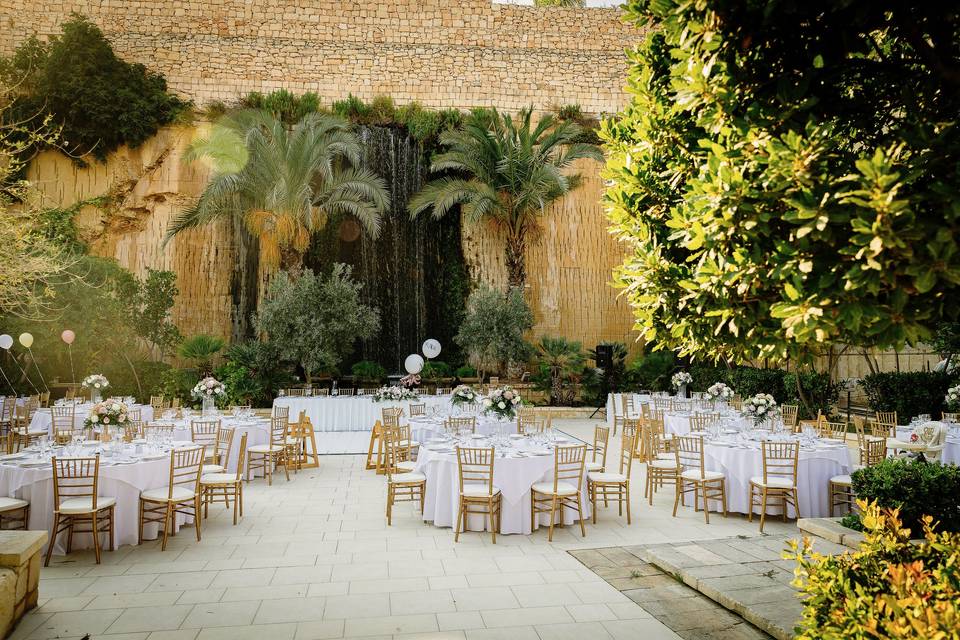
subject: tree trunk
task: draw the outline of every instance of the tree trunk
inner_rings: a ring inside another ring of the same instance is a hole
[[[506,242],[505,253],[508,278],[508,283],[510,287],[523,287],[525,283],[525,235],[521,232],[509,235]]]

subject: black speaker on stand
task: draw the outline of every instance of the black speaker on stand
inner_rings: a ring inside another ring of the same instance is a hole
[[[600,392],[597,399],[597,405],[594,411],[590,416],[591,420],[601,409],[606,410],[606,399],[611,390],[610,387],[611,376],[613,365],[613,346],[601,344],[596,346],[595,351],[595,361],[597,368],[601,370],[601,379]]]

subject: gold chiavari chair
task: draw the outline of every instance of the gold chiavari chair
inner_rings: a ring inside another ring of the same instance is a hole
[[[609,427],[600,426],[596,426],[594,432],[594,440],[591,455],[591,460],[585,463],[585,470],[588,474],[592,472],[603,472],[606,466],[606,462],[610,431]]]
[[[891,426],[895,429],[898,423],[897,411],[889,412],[883,412],[877,411],[875,414],[875,422],[878,423]]]
[[[168,424],[147,424],[142,427],[144,437],[148,437],[152,436],[159,437],[167,437],[172,438],[175,430],[174,425]]]
[[[955,423],[960,422],[960,413],[956,412],[942,412],[941,420]]]
[[[289,463],[287,459],[286,439],[288,431],[288,425],[287,418],[272,418],[271,423],[270,443],[261,445],[255,445],[248,448],[247,453],[248,460],[247,467],[247,480],[249,483],[251,471],[262,468],[268,482],[268,486],[272,486],[272,477],[274,468],[283,464],[287,481],[290,481],[289,470]]]
[[[52,457],[54,504],[53,524],[44,564],[48,567],[58,535],[63,532],[68,532],[66,552],[71,553],[74,535],[78,533],[90,533],[93,539],[96,563],[101,562],[101,545],[99,536],[106,531],[109,538],[108,549],[112,551],[115,545],[115,522],[114,513],[116,498],[99,496],[98,492],[99,478],[99,455],[92,457],[62,458]],[[79,528],[89,522],[89,528]]]
[[[702,414],[697,414],[689,417],[690,433],[704,433],[713,421],[711,416]]]
[[[30,446],[39,439],[48,435],[47,429],[31,429],[32,415],[29,402],[25,402],[27,403],[14,405],[13,410],[12,427],[9,433],[8,444],[8,451],[11,452],[17,451]]]
[[[545,417],[535,414],[531,417],[518,416],[518,433],[523,434],[543,433],[547,428],[547,423]]]
[[[165,408],[169,408],[180,411],[181,407],[181,398],[177,396],[172,398],[169,404],[165,404]]]
[[[0,499],[0,531],[15,530],[20,529],[27,530],[29,526],[30,506],[29,501],[3,496]]]
[[[330,394],[330,389],[326,388],[314,388],[312,395],[316,397],[328,397]]]
[[[139,506],[140,513],[139,517],[138,544],[142,544],[144,524],[151,522],[161,523],[163,531],[161,551],[165,551],[168,537],[176,527],[176,515],[181,514],[193,517],[197,541],[201,541],[200,504],[201,497],[200,486],[201,471],[205,454],[205,447],[199,446],[183,449],[175,449],[171,451],[169,481],[168,486],[142,491],[140,495]]]
[[[285,441],[285,460],[292,463],[295,473],[298,473],[302,466],[307,438],[307,425],[312,429],[312,425],[300,421],[288,423],[288,432]]]
[[[861,465],[866,466],[871,466],[881,463],[887,456],[887,443],[885,439],[879,438],[870,438],[865,441],[863,450],[860,453]]]
[[[752,522],[754,507],[761,506],[760,531],[763,532],[769,498],[779,499],[783,510],[783,518],[786,522],[788,505],[793,505],[797,518],[801,518],[798,504],[797,473],[799,450],[799,442],[779,442],[763,441],[761,445],[763,462],[763,475],[750,477],[749,496],[749,521]]]
[[[210,464],[205,463],[202,469],[202,474],[223,473],[229,463],[232,447],[233,437],[236,429],[232,427],[224,427],[221,425],[217,433],[216,441],[213,447],[213,458]],[[242,473],[242,465],[239,468]]]
[[[72,404],[50,407],[52,421],[50,431],[53,436],[54,441],[61,444],[71,441],[74,436],[83,433],[83,428],[77,429],[75,423],[75,417],[76,406]]]
[[[400,425],[400,419],[403,415],[403,409],[399,407],[386,407],[381,410],[382,421],[385,426],[393,426],[395,427]]]
[[[303,397],[307,396],[307,389],[303,388],[289,388],[282,391],[281,395],[293,397]]]
[[[356,393],[357,396],[369,396],[373,395],[376,391],[376,389],[370,388],[359,388]]]
[[[626,419],[622,425],[621,435],[635,436],[635,445],[634,456],[638,458],[642,461],[646,460],[645,450],[644,449],[645,445],[642,435],[642,429],[641,425],[644,423],[644,419],[640,418],[634,419]]]
[[[412,446],[409,426],[382,426],[380,460],[380,465],[377,473],[382,473],[386,467],[385,448],[385,439],[383,434],[388,430],[391,432],[393,442],[395,447],[394,454],[393,467],[396,473],[404,473],[413,472],[416,466],[416,462],[412,460]]]
[[[338,396],[350,397],[355,395],[355,390],[352,386],[347,388],[342,388],[338,389]]]
[[[836,507],[846,505],[851,512],[856,506],[856,497],[852,489],[852,479],[850,474],[841,474],[830,478],[829,483],[830,504],[829,511],[830,517],[834,516]],[[885,459],[887,455],[886,439],[865,436],[861,439],[858,435],[861,465],[856,466],[855,470],[877,464]]]
[[[424,403],[414,404],[412,402],[409,406],[409,413],[410,417],[425,416],[426,414],[426,404]]]
[[[476,431],[476,426],[477,422],[476,417],[470,416],[462,416],[458,417],[450,417],[445,420],[445,428],[449,433],[456,434],[464,434],[468,432],[473,435]]]
[[[896,424],[879,422],[870,419],[867,424],[871,435],[875,437],[882,438],[896,437]]]
[[[817,428],[819,437],[824,438],[845,441],[848,427],[847,422],[832,422],[824,420],[819,423]]]
[[[153,408],[154,416],[158,418],[165,407],[165,399],[163,395],[155,396],[152,395],[150,398],[150,406]]]
[[[468,529],[468,519],[470,514],[480,514],[484,516],[485,529],[491,532],[493,544],[496,544],[496,536],[500,529],[502,498],[501,491],[493,485],[495,453],[495,448],[464,448],[456,446],[459,476],[459,503],[454,542],[458,542],[460,533]]]
[[[274,406],[272,410],[272,418],[283,418],[285,421],[289,419],[289,414],[290,408],[287,406]]]
[[[10,430],[12,426],[14,408],[17,402],[17,398],[14,396],[4,396],[0,398],[0,435],[6,435]]]
[[[738,394],[732,398],[729,402],[730,407],[737,411],[741,411],[743,402],[742,397]]]
[[[624,505],[626,505],[627,525],[631,524],[630,497],[629,491],[632,466],[637,436],[635,432],[631,434],[622,434],[618,474],[599,471],[592,471],[587,474],[587,490],[591,500],[593,524],[597,523],[597,500],[598,496],[602,497],[606,508],[610,499],[616,500],[618,504],[619,515],[623,516]]]
[[[142,410],[140,407],[132,408],[128,408],[128,419],[132,421],[142,421]]]
[[[537,514],[542,513],[550,513],[548,540],[552,542],[553,531],[556,524],[556,516],[559,508],[560,517],[562,526],[564,508],[571,508],[577,511],[582,536],[585,537],[585,527],[582,514],[581,493],[584,477],[584,465],[586,457],[586,445],[556,447],[554,461],[554,477],[552,481],[534,483],[531,487],[531,531],[536,528]]]
[[[50,395],[51,395],[50,391],[43,391],[39,396],[39,407],[44,408],[49,408],[50,404]]]
[[[204,518],[208,517],[209,504],[219,497],[222,497],[227,508],[230,506],[230,499],[233,498],[233,526],[238,524],[238,514],[242,518],[243,512],[242,496],[243,490],[243,469],[248,433],[243,433],[239,445],[237,470],[232,473],[222,470],[218,472],[202,472],[200,479],[200,485],[204,510]]]
[[[65,394],[65,399],[70,400],[77,398],[77,388],[71,386],[66,389]]]
[[[204,465],[211,464],[216,464],[217,444],[221,423],[219,419],[208,420],[206,419],[199,419],[195,420],[191,420],[191,441],[195,444],[205,447],[205,456]]]
[[[488,380],[488,385],[492,387],[495,387],[499,385],[500,381],[499,377],[494,376],[490,376]]]
[[[236,411],[248,411],[252,408],[251,405],[247,404],[245,405],[232,405],[230,406],[230,410],[231,412]]]
[[[665,485],[676,485],[679,469],[673,454],[670,459],[660,457],[662,451],[659,432],[655,424],[655,420],[651,419],[641,423],[641,437],[645,443],[642,448],[645,455],[643,459],[646,464],[646,480],[644,497],[648,498],[649,503],[652,507],[653,496],[659,488]]]
[[[123,434],[123,438],[125,442],[129,443],[144,437],[144,424],[142,420],[129,420],[121,429]]]
[[[798,425],[799,405],[794,405],[785,404],[781,406],[782,417],[784,426],[793,431],[797,430]]]
[[[426,482],[426,476],[416,472],[401,472],[397,466],[397,443],[398,427],[388,427],[383,429],[383,438],[385,457],[384,468],[387,478],[387,492],[386,515],[388,527],[392,525],[392,514],[395,503],[419,501],[421,517],[424,510],[424,501]]]
[[[438,387],[435,391],[435,395],[440,396],[451,395],[452,391],[452,388],[444,387]]]
[[[677,509],[681,502],[685,503],[686,492],[693,491],[695,509],[699,509],[698,500],[702,496],[705,523],[709,525],[709,500],[721,501],[723,516],[727,516],[727,502],[725,490],[725,476],[722,472],[706,470],[705,465],[702,437],[694,435],[676,438],[674,450],[677,468],[681,471],[677,477],[673,516],[676,517]]]

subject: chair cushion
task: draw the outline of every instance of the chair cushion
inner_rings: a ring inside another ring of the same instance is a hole
[[[14,510],[21,509],[29,505],[28,501],[7,497],[0,497],[0,512],[4,512]]]
[[[204,475],[216,473],[222,473],[225,471],[225,467],[222,465],[215,465],[211,464],[209,465],[203,465],[201,471],[201,475]]]
[[[59,512],[63,514],[80,514],[93,512],[92,501],[90,497],[79,497],[77,498],[71,498],[61,501]],[[97,501],[97,509],[98,511],[116,504],[116,498],[98,496]]]
[[[652,461],[648,463],[648,466],[658,469],[677,470],[677,465],[676,460],[657,459]]]
[[[850,474],[844,474],[831,477],[829,481],[833,484],[846,485],[852,485],[852,480]]]
[[[556,495],[564,496],[569,495],[575,495],[577,492],[577,488],[573,485],[562,481],[557,484]],[[532,485],[532,490],[538,493],[550,494],[554,494],[554,483],[552,482],[540,482]]]
[[[773,477],[769,478],[769,482],[765,484],[762,476],[755,476],[750,478],[750,483],[763,487],[765,486],[771,488],[793,488],[794,484],[790,479],[781,477]]]
[[[201,475],[201,484],[233,484],[237,482],[237,478],[236,474],[230,473],[209,473]]]
[[[618,473],[611,473],[593,472],[588,474],[588,478],[593,482],[600,483],[622,483],[626,482],[627,478],[625,475]]]
[[[395,474],[390,477],[390,481],[393,483],[417,483],[426,481],[426,477],[424,474],[412,472],[406,472],[408,473]]]
[[[401,472],[413,472],[416,467],[416,463],[413,461],[402,461],[396,463],[396,469]]]
[[[141,498],[145,500],[159,502],[167,502],[169,494],[169,487],[162,487],[160,488],[146,490],[141,492]],[[173,501],[178,502],[193,499],[195,495],[194,491],[181,486],[174,486],[173,491]]]
[[[681,477],[688,480],[716,480],[725,478],[725,473],[714,471],[704,471],[702,477],[699,469],[690,469],[681,473]]]
[[[662,452],[657,454],[656,458],[659,460],[667,460],[675,462],[676,458],[675,453],[670,453]]]
[[[486,497],[490,495],[496,495],[501,491],[497,488],[493,486],[492,493],[488,493],[488,485],[484,484],[465,484],[461,493],[463,495],[467,497]]]
[[[282,450],[282,447],[278,445],[262,444],[264,445],[255,445],[248,447],[247,451],[250,453],[264,454],[274,452],[278,452]]]
[[[287,436],[285,439],[286,444],[289,445],[296,445],[300,443],[301,442],[299,438]]]
[[[605,466],[600,462],[585,462],[585,471],[590,472],[597,472],[602,470]]]

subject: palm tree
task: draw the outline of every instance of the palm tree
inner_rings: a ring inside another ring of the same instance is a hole
[[[472,223],[485,218],[492,219],[506,234],[505,258],[510,286],[522,287],[525,280],[525,251],[528,235],[538,229],[538,220],[548,204],[575,189],[581,181],[578,174],[568,175],[561,172],[579,158],[602,160],[602,151],[595,145],[577,141],[583,133],[582,128],[573,122],[561,121],[550,115],[541,118],[535,127],[531,124],[532,111],[528,109],[522,110],[516,121],[508,115],[502,116],[495,109],[473,112],[461,129],[445,131],[439,138],[445,151],[434,158],[430,171],[453,171],[462,175],[438,178],[427,185],[409,202],[408,209],[412,217],[432,208],[434,218],[441,218],[457,204]]]
[[[222,338],[205,334],[198,334],[185,339],[179,347],[178,352],[181,357],[194,362],[201,378],[211,374],[213,358],[225,347],[226,343]]]
[[[239,217],[251,233],[259,237],[262,261],[267,268],[297,266],[308,247],[311,233],[323,227],[329,215],[335,213],[350,214],[356,217],[371,236],[379,235],[380,215],[389,205],[389,197],[384,180],[367,169],[358,168],[362,147],[345,120],[331,115],[311,113],[289,128],[268,111],[246,110],[225,116],[216,122],[209,136],[195,141],[187,155],[187,159],[206,159],[213,167],[213,176],[196,204],[182,212],[168,227],[167,241],[181,231],[227,217]]]

